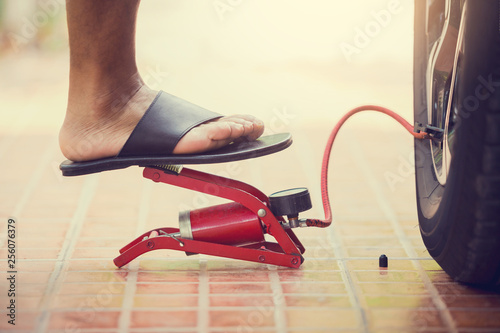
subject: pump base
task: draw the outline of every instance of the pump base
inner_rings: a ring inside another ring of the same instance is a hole
[[[158,228],[150,231],[144,234],[120,250],[120,255],[113,260],[117,267],[122,267],[137,257],[145,253],[155,250],[166,249],[184,251],[190,254],[201,254],[249,261],[288,267],[297,268],[303,263],[304,259],[301,254],[288,254],[284,253],[279,244],[265,241],[241,246],[235,246],[212,243],[193,240],[169,236],[168,234],[178,233],[180,229],[172,228]],[[158,236],[148,237],[154,231],[158,232]]]

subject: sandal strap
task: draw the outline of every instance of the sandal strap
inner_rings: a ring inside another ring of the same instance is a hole
[[[221,115],[198,106],[163,91],[160,91],[146,112],[133,131],[118,155],[118,157],[167,155],[172,153],[179,140],[191,129],[205,122],[222,117]]]

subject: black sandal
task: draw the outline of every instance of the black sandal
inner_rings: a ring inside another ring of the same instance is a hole
[[[235,142],[219,149],[199,154],[183,154],[175,155],[171,153],[180,139],[190,130],[198,125],[222,116],[162,91],[160,91],[153,102],[135,128],[117,156],[82,162],[65,161],[59,166],[64,176],[75,176],[126,168],[132,166],[138,166],[142,167],[160,165],[183,164],[203,164],[227,162],[253,158],[271,154],[283,150],[291,145],[292,139],[290,133],[283,133],[262,137],[254,141],[245,141]]]

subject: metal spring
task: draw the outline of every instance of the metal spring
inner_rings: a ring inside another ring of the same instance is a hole
[[[180,174],[180,171],[181,173],[183,166],[181,165],[165,164],[163,165],[154,165],[154,167],[159,168],[165,171],[169,171],[174,173],[176,174]]]

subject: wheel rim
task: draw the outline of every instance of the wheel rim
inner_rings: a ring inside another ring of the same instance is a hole
[[[443,129],[444,133],[442,141],[433,140],[429,142],[435,176],[441,185],[445,185],[452,157],[453,137],[457,113],[455,88],[460,75],[460,59],[462,54],[464,25],[466,12],[465,8],[461,9],[460,0],[427,0],[426,30],[428,38],[428,44],[429,56],[426,76],[427,86],[427,104],[428,124]]]

